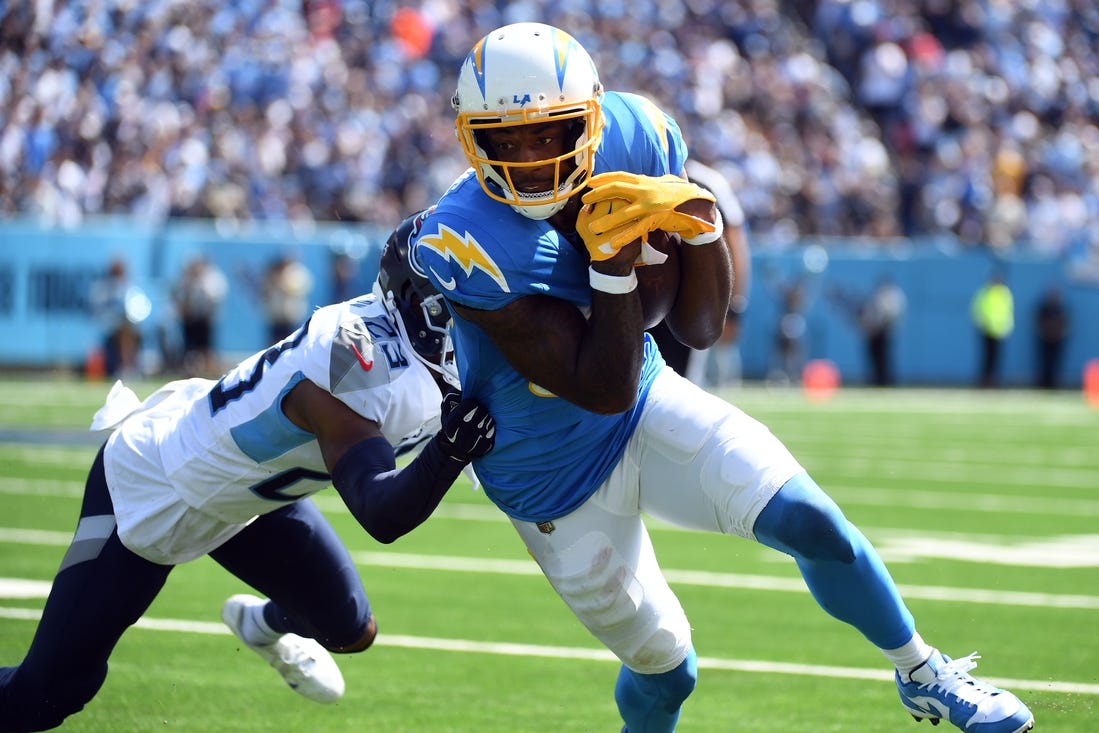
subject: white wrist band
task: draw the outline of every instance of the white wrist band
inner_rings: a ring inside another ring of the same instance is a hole
[[[702,245],[711,243],[719,239],[723,235],[724,223],[720,210],[715,208],[716,216],[714,222],[715,231],[709,232],[704,232],[692,238],[684,238],[681,240],[684,244],[693,245]]]
[[[630,273],[625,276],[614,276],[601,273],[589,266],[589,281],[592,289],[611,294],[626,294],[636,289],[638,282],[635,272],[631,269]]]

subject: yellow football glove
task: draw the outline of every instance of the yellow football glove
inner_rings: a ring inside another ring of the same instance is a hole
[[[628,205],[626,200],[608,198],[582,207],[578,215],[576,224],[577,232],[584,242],[593,261],[602,261],[614,257],[621,249],[639,238],[645,237],[653,229],[646,226],[648,222],[629,220],[611,226],[607,224],[609,217],[613,216],[616,207]]]
[[[589,189],[582,197],[583,204],[594,204],[613,199],[620,200],[605,214],[590,222],[589,226],[595,235],[605,235],[610,231],[625,227],[622,232],[632,233],[636,231],[647,233],[658,229],[678,233],[684,240],[715,231],[714,224],[682,212],[676,212],[675,208],[688,201],[698,199],[716,203],[715,197],[707,190],[681,177],[671,174],[655,177],[616,171],[594,176],[589,182]]]

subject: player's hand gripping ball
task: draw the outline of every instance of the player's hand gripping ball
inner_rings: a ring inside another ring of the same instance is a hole
[[[576,229],[589,253],[591,261],[602,261],[610,259],[626,246],[649,233],[646,221],[630,220],[610,225],[615,211],[629,204],[628,200],[612,198],[605,198],[582,206],[576,220]]]
[[[678,295],[680,275],[680,238],[678,234],[669,234],[659,229],[648,234],[647,244],[643,246],[642,257],[649,260],[648,264],[640,262],[635,267],[635,273],[638,280],[638,292],[641,299],[644,323],[646,329],[654,327],[664,318],[674,305]],[[665,255],[666,259],[658,263],[659,255]]]
[[[644,219],[621,222],[612,227],[606,226],[617,210],[629,204],[626,199],[604,198],[583,206],[577,218],[577,231],[584,241],[593,261],[610,259],[624,247],[638,240],[642,240],[641,254],[635,263],[635,271],[638,281],[637,289],[641,300],[645,328],[650,328],[658,324],[672,308],[678,294],[680,270],[679,250],[681,243],[679,235],[649,228],[651,222]]]
[[[612,257],[625,245],[650,232],[660,230],[690,239],[716,231],[714,223],[677,211],[677,207],[689,201],[697,200],[716,203],[712,193],[677,175],[648,176],[619,171],[612,171],[593,176],[588,183],[588,190],[582,194],[583,209],[577,223],[577,230],[584,240],[593,260],[603,260]]]

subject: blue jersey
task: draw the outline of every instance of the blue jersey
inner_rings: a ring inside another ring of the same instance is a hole
[[[473,463],[488,496],[508,515],[527,521],[547,521],[574,511],[600,486],[617,463],[638,420],[650,385],[665,363],[652,339],[646,334],[638,400],[632,409],[617,415],[596,414],[556,396],[519,375],[480,328],[455,314],[453,332],[463,394],[485,403],[497,422],[495,450]],[[528,294],[550,295],[570,302],[587,314],[591,299],[587,255],[574,247],[547,222],[529,219],[485,195],[471,169],[441,198],[413,244],[413,257],[448,300],[473,308],[492,311]],[[654,176],[682,172],[687,151],[677,124],[646,99],[636,95],[608,92],[603,99],[604,133],[595,155],[594,172],[623,171]]]

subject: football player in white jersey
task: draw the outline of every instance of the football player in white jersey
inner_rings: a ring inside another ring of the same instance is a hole
[[[449,315],[435,289],[407,263],[409,238],[423,218],[415,215],[402,223],[386,242],[373,294],[318,309],[294,334],[238,364],[219,380],[190,379],[169,383],[142,402],[118,382],[92,426],[111,430],[90,471],[74,540],[62,561],[29,651],[19,666],[0,668],[0,731],[11,733],[52,729],[91,700],[106,678],[109,655],[124,631],[139,619],[163,586],[173,566],[206,554],[271,600],[241,594],[226,601],[221,617],[238,637],[270,663],[297,692],[321,703],[340,698],[345,682],[330,654],[364,651],[374,640],[377,624],[351,556],[309,496],[332,484],[356,519],[378,541],[390,543],[424,521],[471,459],[493,449],[494,422],[483,406],[458,395],[449,335]],[[395,452],[420,447],[410,465],[396,470]]]
[[[614,694],[628,733],[668,733],[675,729],[682,704],[695,687],[697,666],[688,619],[659,567],[642,518],[643,511],[680,527],[741,536],[793,556],[813,596],[827,612],[861,632],[890,661],[903,705],[918,719],[947,720],[970,733],[1017,733],[1033,726],[1033,716],[1015,695],[970,677],[973,657],[951,660],[923,640],[875,549],[766,427],[672,371],[645,330],[647,323],[639,282],[661,272],[658,255],[676,254],[678,269],[666,318],[673,335],[694,348],[708,348],[721,332],[732,291],[730,257],[714,195],[685,177],[686,146],[677,123],[647,98],[604,90],[590,56],[570,34],[540,23],[516,23],[492,31],[475,45],[462,65],[454,98],[458,138],[472,167],[440,199],[413,243],[412,256],[445,295],[454,315],[454,334],[463,392],[486,403],[498,426],[494,451],[473,461],[487,496],[507,514],[554,588],[585,626],[622,661]],[[641,239],[656,230],[678,234],[675,250],[651,252]]]

